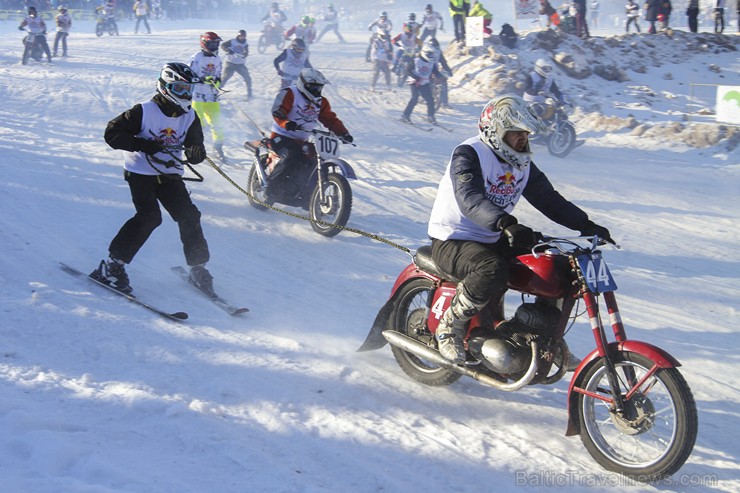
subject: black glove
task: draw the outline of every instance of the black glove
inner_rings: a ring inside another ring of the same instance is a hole
[[[616,244],[614,240],[611,238],[609,230],[607,228],[594,223],[594,222],[589,220],[586,224],[580,231],[582,236],[597,236],[603,240],[612,244]]]
[[[517,250],[522,249],[527,250],[532,248],[538,240],[537,236],[531,228],[520,224],[514,224],[503,229],[503,233],[508,240],[510,247]]]
[[[25,29],[24,26],[18,26],[18,30],[23,31]]]
[[[198,164],[204,161],[206,157],[206,150],[204,144],[196,144],[192,145],[185,150],[185,155],[189,163],[194,164]]]
[[[518,220],[513,216],[508,214],[504,214],[497,222],[497,227],[502,231],[508,227],[513,225],[518,224]]]
[[[135,138],[135,151],[139,151],[149,155],[153,155],[160,152],[164,151],[164,146],[160,142],[146,139],[142,138]]]
[[[285,125],[285,128],[290,131],[293,131],[298,130],[299,126],[296,122],[292,121],[288,121]]]
[[[353,138],[349,133],[339,136],[340,140],[344,143],[352,143],[354,139]]]

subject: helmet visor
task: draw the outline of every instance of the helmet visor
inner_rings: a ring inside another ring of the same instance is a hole
[[[208,40],[210,41],[205,41],[204,45],[209,52],[213,53],[217,52],[219,47],[220,41],[218,40]]]
[[[193,89],[194,85],[191,83],[178,81],[166,84],[166,87],[169,92],[174,95],[181,99],[192,99]]]
[[[323,84],[313,83],[304,83],[304,86],[309,93],[315,97],[317,97],[321,96],[321,93],[323,88]]]

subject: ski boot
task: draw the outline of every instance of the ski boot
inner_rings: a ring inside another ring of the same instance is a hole
[[[213,277],[204,265],[191,266],[189,279],[190,283],[196,287],[209,297],[215,297],[216,295],[213,286]]]
[[[124,267],[125,263],[110,256],[109,261],[101,260],[99,267],[88,276],[93,279],[107,285],[125,294],[130,294],[133,290],[129,283],[129,279]]]

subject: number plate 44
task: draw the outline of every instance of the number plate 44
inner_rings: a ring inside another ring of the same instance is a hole
[[[615,291],[617,287],[606,263],[599,253],[589,255],[579,255],[576,259],[586,281],[588,288],[595,294]]]

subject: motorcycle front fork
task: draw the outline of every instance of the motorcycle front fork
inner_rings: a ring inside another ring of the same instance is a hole
[[[622,412],[624,408],[624,397],[620,390],[622,386],[617,375],[615,366],[608,352],[608,341],[599,309],[598,296],[591,292],[585,292],[583,296],[599,356],[603,359],[607,373],[607,377],[611,388],[616,412]],[[608,292],[603,295],[609,315],[610,321],[615,338],[618,343],[626,340],[626,335],[619,312],[614,292]],[[630,369],[627,369],[628,386],[634,386],[635,376]]]

